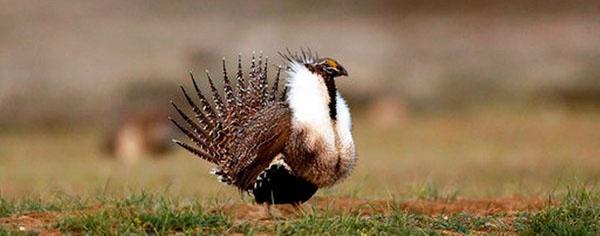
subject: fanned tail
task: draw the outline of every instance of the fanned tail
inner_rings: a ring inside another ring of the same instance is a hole
[[[235,74],[235,80],[230,80],[224,57],[222,63],[223,69],[223,95],[221,95],[210,74],[206,72],[211,95],[203,94],[191,71],[190,75],[197,98],[193,99],[182,85],[181,90],[191,112],[187,113],[175,103],[170,102],[181,118],[176,120],[169,116],[169,120],[189,138],[193,145],[177,140],[172,141],[192,154],[217,165],[212,173],[218,176],[220,181],[230,184],[235,184],[232,174],[235,165],[239,160],[228,147],[238,146],[243,139],[239,137],[248,122],[248,119],[262,109],[278,102],[285,96],[285,91],[279,92],[281,66],[279,66],[270,90],[267,77],[268,71],[268,57],[263,58],[262,53],[258,57],[253,53],[248,79],[243,76],[241,55],[238,56],[237,70]]]

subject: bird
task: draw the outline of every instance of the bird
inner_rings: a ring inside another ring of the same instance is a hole
[[[331,187],[348,177],[354,168],[356,161],[355,145],[353,140],[350,110],[346,102],[336,87],[336,78],[349,76],[347,70],[337,61],[328,57],[320,58],[317,53],[309,49],[291,53],[289,49],[285,52],[278,52],[286,66],[278,66],[272,84],[268,80],[269,58],[253,52],[249,72],[243,73],[241,53],[237,58],[237,71],[232,76],[228,73],[225,57],[222,61],[223,86],[220,93],[208,70],[206,74],[211,94],[204,94],[199,87],[193,73],[189,72],[197,99],[193,99],[184,86],[179,86],[185,101],[189,107],[187,113],[181,107],[171,100],[171,104],[180,118],[168,118],[192,143],[188,143],[173,138],[173,142],[194,155],[215,165],[211,171],[219,181],[236,187],[242,192],[254,197],[255,202],[259,204],[289,204],[298,205],[307,201],[321,188]],[[280,80],[282,69],[287,75],[287,83],[280,89]]]

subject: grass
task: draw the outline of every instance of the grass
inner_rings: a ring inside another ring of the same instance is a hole
[[[80,212],[64,217],[56,222],[55,227],[64,232],[83,232],[93,234],[137,234],[141,233],[156,234],[165,234],[175,232],[181,232],[186,233],[199,232],[204,234],[222,232],[231,227],[230,221],[223,214],[206,212],[204,207],[197,203],[182,205],[180,202],[165,198],[146,194],[141,194],[137,195],[133,195],[125,199],[106,201],[101,204],[97,210],[92,210]]]
[[[524,234],[529,235],[600,235],[600,195],[596,192],[578,190],[569,192],[560,206],[550,207],[539,212],[532,213],[528,212],[521,213],[516,224],[519,231]]]
[[[12,209],[4,212],[13,215],[26,215],[36,212],[56,213],[42,229],[56,229],[64,233],[103,235],[128,234],[156,234],[160,235],[180,233],[189,234],[218,234],[241,233],[249,235],[261,233],[284,235],[434,235],[452,233],[470,234],[475,233],[516,233],[524,235],[598,235],[600,231],[600,196],[597,191],[582,187],[568,192],[562,199],[559,205],[549,206],[539,211],[506,212],[487,215],[482,215],[463,212],[432,215],[407,211],[391,202],[390,212],[375,212],[371,214],[363,214],[355,212],[342,213],[325,210],[316,210],[293,217],[241,221],[237,216],[225,211],[223,203],[214,203],[168,198],[160,194],[137,193],[124,198],[99,198],[84,201],[79,198],[64,198],[41,203],[38,199],[18,201],[3,200],[3,206]],[[17,229],[0,226],[0,235],[5,234],[19,233]],[[25,234],[39,233],[39,231],[19,232]]]
[[[52,211],[67,210],[75,208],[70,204],[82,204],[77,201],[54,200],[54,201],[43,200],[40,198],[27,198],[14,201],[10,201],[5,199],[0,199],[0,217],[4,217],[16,214],[20,214],[28,212],[41,211]]]

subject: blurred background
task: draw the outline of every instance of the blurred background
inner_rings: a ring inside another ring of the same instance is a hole
[[[179,196],[195,197],[237,195],[236,191],[218,184],[208,173],[209,165],[170,145],[170,139],[179,136],[165,120],[170,112],[168,101],[179,97],[177,84],[189,85],[188,71],[196,71],[200,79],[207,68],[218,78],[221,58],[229,60],[231,70],[238,52],[247,63],[252,51],[262,51],[274,65],[284,63],[276,52],[307,47],[336,59],[348,69],[350,76],[337,81],[352,110],[359,162],[355,173],[345,182],[320,194],[380,198],[399,196],[491,196],[547,193],[578,183],[597,185],[600,176],[600,1],[541,1],[537,0],[481,1],[284,1],[1,1],[0,11],[0,196],[17,196],[61,192],[69,194],[124,193],[140,190],[159,191]]]

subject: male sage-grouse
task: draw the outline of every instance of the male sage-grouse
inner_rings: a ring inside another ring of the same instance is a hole
[[[331,186],[348,176],[355,163],[355,149],[351,132],[351,120],[349,110],[345,101],[337,90],[335,84],[335,78],[348,75],[346,70],[337,62],[330,58],[321,58],[311,52],[292,53],[288,50],[287,54],[279,54],[286,60],[288,81],[282,92],[278,91],[281,68],[279,66],[272,86],[267,81],[268,58],[263,59],[261,54],[257,60],[253,53],[250,70],[247,76],[242,71],[241,56],[238,56],[238,65],[233,86],[223,59],[223,96],[219,93],[208,73],[207,75],[212,94],[212,103],[201,93],[193,76],[192,80],[199,103],[195,102],[182,86],[181,90],[194,115],[187,115],[175,104],[171,102],[185,123],[185,127],[173,119],[169,118],[196,146],[192,146],[178,140],[172,140],[177,144],[195,155],[216,165],[211,173],[215,174],[221,182],[232,185],[254,196],[257,203],[281,204],[300,204],[311,198],[318,188]]]

